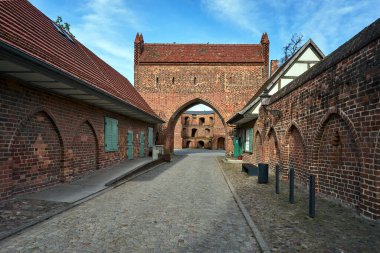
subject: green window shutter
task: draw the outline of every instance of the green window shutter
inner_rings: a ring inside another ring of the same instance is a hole
[[[250,128],[249,131],[249,152],[252,152],[253,150],[253,128]]]
[[[153,128],[149,127],[148,128],[148,147],[153,147]]]
[[[244,152],[248,150],[246,149],[247,137],[247,129],[244,129],[243,132],[243,140],[242,144],[243,146],[243,150]]]
[[[112,145],[113,151],[118,151],[118,120],[114,119],[113,118],[112,133]]]
[[[104,127],[104,140],[105,150],[106,152],[111,151],[111,137],[112,139],[111,130],[112,126],[111,119],[106,117],[105,116]]]
[[[118,120],[106,117],[105,118],[104,138],[105,150],[107,152],[114,151],[118,151]]]

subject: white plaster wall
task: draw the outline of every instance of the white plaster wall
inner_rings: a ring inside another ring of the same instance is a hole
[[[318,57],[310,47],[309,46],[299,58],[298,60],[303,61],[319,61],[320,59]]]
[[[294,65],[290,67],[290,68],[285,74],[285,76],[298,76],[305,72],[308,68],[308,67],[307,63],[295,63]]]

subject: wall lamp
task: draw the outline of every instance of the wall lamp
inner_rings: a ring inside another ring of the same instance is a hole
[[[267,109],[267,107],[269,104],[269,99],[271,96],[269,93],[268,89],[264,89],[263,93],[260,96],[261,100],[261,104],[265,110],[271,114],[277,119],[283,116],[281,110],[274,109],[274,110]]]

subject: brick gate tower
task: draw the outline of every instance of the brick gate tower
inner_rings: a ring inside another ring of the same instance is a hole
[[[167,122],[163,124],[156,142],[164,145],[165,151],[172,151],[174,146],[174,131],[176,122],[182,113],[194,105],[203,104],[212,108],[220,118],[225,128],[226,137],[225,142],[226,152],[232,152],[232,145],[233,129],[226,124],[226,120],[245,105],[248,100],[253,96],[268,77],[269,45],[268,35],[264,33],[259,44],[168,44],[144,43],[142,34],[137,34],[134,44],[134,86],[157,114]]]

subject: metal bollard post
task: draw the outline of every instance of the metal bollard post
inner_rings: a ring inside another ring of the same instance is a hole
[[[290,168],[289,173],[289,203],[294,204],[294,169],[292,168]]]
[[[314,218],[315,216],[315,177],[314,175],[310,175],[310,182],[309,199],[309,217]]]
[[[279,194],[280,192],[280,185],[279,187],[280,179],[280,168],[278,164],[276,166],[276,181],[275,190],[276,194]]]

